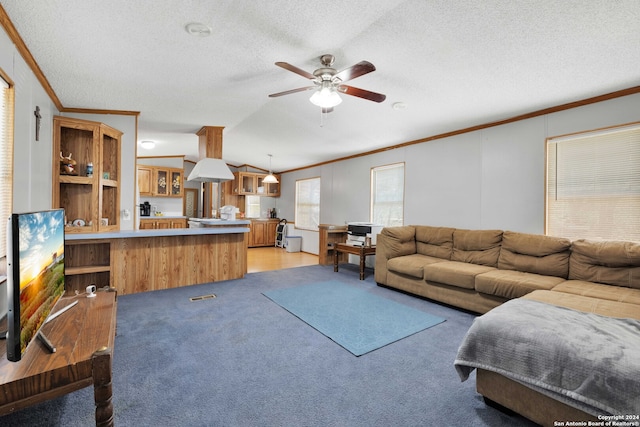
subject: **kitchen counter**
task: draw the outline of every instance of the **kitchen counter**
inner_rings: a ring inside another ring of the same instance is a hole
[[[123,230],[110,232],[66,234],[65,241],[72,241],[110,239],[135,238],[155,237],[178,236],[196,235],[217,234],[224,234],[245,233],[249,233],[249,221],[243,221],[237,225],[247,225],[247,227],[237,226],[239,227],[212,227],[190,228],[166,229],[132,230]],[[220,224],[223,225],[236,225],[234,224]]]
[[[82,291],[91,283],[100,287],[108,285],[114,288],[122,295],[242,278],[247,272],[247,245],[250,229],[248,221],[239,224],[194,228],[126,230],[98,233],[66,234],[65,239],[65,285],[68,290]]]
[[[182,215],[167,215],[163,214],[161,215],[140,216],[141,221],[142,220],[149,219],[185,219],[189,217]]]
[[[245,219],[229,220],[209,218],[189,218],[189,223],[190,227],[199,228],[197,227],[205,228],[218,227],[225,226],[223,227],[234,226],[249,226],[251,222]]]

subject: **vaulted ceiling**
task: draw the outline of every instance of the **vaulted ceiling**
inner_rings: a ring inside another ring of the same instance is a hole
[[[197,160],[197,130],[204,126],[225,126],[223,158],[232,165],[248,164],[268,169],[270,153],[274,170],[279,171],[302,167],[515,116],[640,85],[640,2],[636,0],[463,0],[359,0],[340,1],[266,0],[155,0],[151,2],[124,0],[49,0],[45,2],[2,0],[1,4],[64,108],[140,111],[138,140],[156,140],[154,150],[137,149],[139,155],[183,155]],[[339,71],[367,59],[377,70],[347,82],[353,86],[387,95],[384,102],[378,103],[342,94],[343,102],[327,115],[309,102],[310,90],[270,99],[267,95],[310,85],[308,79],[273,64],[281,60],[310,73],[321,66],[319,56],[327,53],[335,55],[334,67]],[[188,33],[186,24],[202,23],[212,31],[205,37]]]

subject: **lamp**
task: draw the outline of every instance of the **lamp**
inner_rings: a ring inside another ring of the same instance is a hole
[[[141,141],[141,144],[142,148],[147,149],[153,149],[155,146],[155,142],[150,140],[143,140],[145,141]]]
[[[320,107],[325,108],[331,108],[336,106],[342,102],[342,100],[335,89],[330,81],[324,80],[321,84],[321,88],[315,91],[313,95],[310,98],[310,102]]]
[[[271,184],[271,183],[275,184],[279,182],[278,181],[276,177],[272,174],[271,166],[271,162],[272,154],[268,154],[269,158],[270,156],[269,174],[265,177],[264,178],[262,182]]]

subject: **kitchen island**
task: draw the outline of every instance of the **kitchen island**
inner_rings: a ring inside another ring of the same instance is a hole
[[[198,228],[141,230],[125,230],[99,233],[67,234],[65,238],[65,287],[68,292],[84,292],[87,285],[94,284],[99,288],[109,286],[116,289],[120,295],[172,288],[197,284],[242,278],[247,272],[247,246],[250,221],[225,221],[218,227],[214,226]]]

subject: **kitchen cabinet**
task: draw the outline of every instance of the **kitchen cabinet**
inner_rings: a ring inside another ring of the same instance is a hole
[[[259,173],[247,172],[234,172],[233,190],[233,194],[238,195],[253,195],[273,197],[280,197],[280,183],[263,183],[263,179],[268,175]],[[279,175],[275,175],[279,182],[280,180]]]
[[[52,208],[65,208],[66,223],[65,233],[77,233],[98,232],[119,230],[120,206],[120,156],[122,132],[102,123],[59,116],[53,116],[53,157],[54,161],[52,173]]]
[[[169,171],[170,183],[169,195],[173,197],[182,197],[183,189],[183,175],[184,173],[182,169],[170,169]]]
[[[153,196],[153,180],[154,174],[153,168],[146,166],[138,166],[137,169],[138,189],[139,189],[140,196]]]
[[[172,218],[152,217],[150,218],[141,218],[140,223],[139,229],[162,229],[183,228],[187,228],[187,218]]]
[[[267,219],[263,220],[255,219],[251,220],[248,247],[275,246],[277,224],[281,221],[278,219]]]
[[[183,186],[184,170],[177,168],[158,167],[143,165],[137,165],[138,184],[138,188],[141,196],[162,197],[182,197],[183,193]]]
[[[169,196],[169,173],[168,169],[164,169],[154,168],[154,185],[153,190],[154,196]]]

